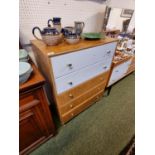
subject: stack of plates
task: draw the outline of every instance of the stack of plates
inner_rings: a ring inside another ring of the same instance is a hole
[[[33,70],[30,64],[26,62],[19,62],[19,83],[21,84],[27,81],[31,74],[31,73]]]
[[[21,49],[20,51],[19,49],[19,61],[25,62],[29,62],[27,61],[29,60],[28,53],[25,49]]]

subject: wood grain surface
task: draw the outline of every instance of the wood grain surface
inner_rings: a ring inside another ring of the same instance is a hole
[[[81,39],[79,43],[75,44],[68,44],[64,41],[58,45],[56,46],[49,46],[45,45],[42,41],[36,40],[32,40],[31,43],[41,51],[47,54],[49,57],[58,55],[71,52],[75,52],[75,51],[88,48],[97,46],[106,44],[112,42],[116,42],[119,40],[112,38],[104,38],[106,39],[94,40],[85,40]]]

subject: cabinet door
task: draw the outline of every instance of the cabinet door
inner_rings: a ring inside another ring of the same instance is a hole
[[[39,106],[39,100],[33,100],[33,101],[24,107],[24,106],[19,109],[23,112],[20,112],[20,119],[19,126],[20,130],[19,135],[20,146],[19,147],[21,154],[28,150],[30,148],[44,140],[48,134],[46,127],[43,120]],[[26,107],[32,107],[30,108],[26,109],[28,108]],[[22,110],[25,109],[27,110]]]

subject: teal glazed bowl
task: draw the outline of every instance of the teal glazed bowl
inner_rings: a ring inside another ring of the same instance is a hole
[[[26,82],[29,78],[33,70],[30,64],[26,62],[19,62],[19,83],[21,84]]]

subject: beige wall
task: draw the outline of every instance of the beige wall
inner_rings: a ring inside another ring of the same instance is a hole
[[[90,1],[85,1],[65,0],[26,0],[21,0],[19,1],[20,11],[19,17],[20,23],[20,39],[23,44],[28,44],[30,40],[34,38],[32,34],[32,29],[34,26],[38,26],[41,28],[45,27],[48,19],[54,17],[61,17],[62,19],[62,26],[68,26],[68,25],[72,26],[74,25],[74,21],[79,21],[77,20],[84,21],[85,25],[84,32],[100,32],[102,29],[104,14],[106,5]],[[51,3],[49,4],[48,5],[48,1]]]
[[[66,26],[71,25],[71,27],[74,23],[74,21],[80,20],[85,22],[85,25],[84,32],[98,32],[102,30],[104,14],[106,5],[105,4],[97,3],[92,1],[64,0],[20,0],[19,3],[19,18],[20,24],[19,22],[20,32],[20,39],[22,44],[29,44],[31,39],[35,39],[34,38],[32,34],[32,29],[34,26],[38,26],[42,28],[47,26],[47,20],[50,18],[57,16],[62,18],[62,26]],[[107,6],[108,5],[112,7],[125,8],[134,8],[134,0],[108,0]]]
[[[108,5],[112,7],[119,8],[132,9],[134,10],[135,4],[135,0],[110,0],[108,4]]]

